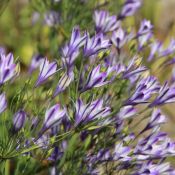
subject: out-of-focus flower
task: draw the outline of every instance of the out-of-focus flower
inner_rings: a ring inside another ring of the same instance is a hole
[[[122,19],[128,16],[131,16],[138,10],[142,3],[142,0],[126,0],[122,8],[121,12],[118,17],[120,19]]]
[[[35,85],[35,87],[36,87],[42,84],[51,76],[57,72],[57,63],[55,62],[48,63],[50,62],[46,59],[48,58],[45,58],[40,65],[40,71],[39,76]]]
[[[20,110],[16,113],[15,114],[13,120],[13,127],[15,132],[18,132],[20,130],[22,130],[20,129],[24,126],[27,115],[26,114],[23,110]]]
[[[170,171],[172,171],[170,167],[170,164],[166,162],[167,163],[160,163],[156,164],[151,161],[147,161],[149,162],[146,162],[142,164],[141,165],[140,169],[138,170],[137,168],[137,172],[136,172],[131,175],[160,175],[158,174],[163,175],[167,175],[165,174],[174,175],[170,173],[172,172]]]
[[[58,24],[59,24],[60,20],[60,16],[59,12],[55,11],[52,10],[52,11],[47,12],[44,17],[44,21],[46,25],[47,24],[49,26],[54,26]]]
[[[149,44],[149,41],[153,35],[150,31],[149,33],[147,33],[138,37],[138,49],[139,51],[142,50],[145,45]]]
[[[16,75],[16,70],[15,72],[16,66],[16,64],[14,64],[14,59],[12,54],[10,52],[7,56],[1,53],[0,56],[0,85],[4,84],[7,81],[11,79]]]
[[[56,124],[58,124],[58,123],[62,118],[63,117],[64,117],[66,113],[66,109],[61,109],[61,108],[60,104],[57,104],[53,106],[46,111],[44,123],[42,131],[43,130],[45,130],[50,128]]]
[[[150,107],[152,107],[162,105],[168,103],[170,103],[175,102],[175,88],[174,86],[170,86],[169,88],[167,81],[160,89],[158,95],[155,99],[149,106]]]
[[[76,103],[76,107],[75,122],[75,126],[82,124],[82,123],[85,124],[95,119],[102,118],[110,114],[110,110],[111,111],[109,107],[103,107],[103,100],[99,99],[101,100],[96,100],[88,104],[84,104],[82,100],[79,99]]]
[[[104,11],[103,10],[99,11],[95,11],[94,13],[94,17],[93,17],[95,22],[96,30],[97,34],[98,32],[102,32],[104,33],[113,31],[117,29],[120,25],[120,21],[117,21],[117,20],[116,16],[109,16],[109,12],[108,11]]]
[[[119,30],[113,32],[112,37],[111,39],[113,43],[116,47],[117,49],[121,49],[121,48],[127,41],[127,36],[125,31],[121,28],[117,29]]]
[[[104,50],[108,49],[111,45],[110,41],[107,39],[105,39],[102,33],[98,34],[97,34],[91,38],[90,37],[88,33],[87,32],[87,36],[85,44],[83,54],[84,52],[84,56],[88,57],[98,53],[103,50]]]
[[[114,155],[114,159],[117,160],[115,159],[119,160],[118,159],[121,161],[128,161],[132,159],[129,155],[131,151],[130,147],[124,146],[123,147],[123,143],[119,143],[115,146]]]
[[[157,53],[158,56],[159,51],[160,47],[161,49],[162,43],[158,41],[155,41],[150,45],[151,49],[149,56],[147,60],[150,61],[151,61]]]
[[[0,46],[0,54],[4,54],[5,56],[6,52],[6,49],[4,47]]]
[[[29,69],[29,73],[31,74],[35,69],[39,67],[43,60],[44,59],[42,55],[38,54],[37,54],[33,56],[31,62]]]
[[[5,95],[5,93],[1,93],[3,94],[0,94],[0,113],[2,113],[7,107],[7,103]]]
[[[143,35],[147,33],[151,32],[151,31],[153,27],[153,26],[150,21],[149,21],[145,19],[141,22],[141,24],[139,30],[137,34],[138,36]]]
[[[68,72],[70,73],[64,73],[62,77],[60,79],[57,85],[56,89],[54,93],[54,97],[65,90],[70,84],[74,79],[74,73],[72,72]]]

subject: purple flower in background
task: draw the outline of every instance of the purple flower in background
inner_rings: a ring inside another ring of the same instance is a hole
[[[40,65],[40,71],[39,76],[35,85],[35,87],[36,87],[42,84],[51,76],[57,72],[57,63],[55,62],[48,63],[50,62],[46,59],[48,58],[45,58]]]
[[[1,93],[3,94],[0,94],[0,115],[7,107],[7,103],[5,95],[5,93]]]
[[[153,26],[149,20],[144,19],[141,23],[139,30],[137,34],[137,36],[143,35],[147,33],[151,32],[151,31],[153,27]]]
[[[54,97],[65,90],[70,84],[74,79],[74,73],[72,72],[68,72],[70,73],[64,73],[60,80],[59,81],[57,85],[56,89],[54,93]]]
[[[27,115],[26,114],[23,110],[20,110],[16,113],[15,114],[13,120],[13,127],[15,132],[18,132],[20,130],[22,130],[20,129],[24,126]]]
[[[58,124],[58,123],[66,114],[66,109],[61,109],[61,108],[60,104],[57,104],[53,106],[46,111],[45,116],[43,127],[42,131],[44,131],[52,127],[56,124]]]
[[[149,42],[153,35],[150,31],[149,33],[147,33],[138,37],[138,50],[141,51],[146,44],[149,44]]]
[[[109,16],[109,12],[108,11],[104,11],[102,10],[100,11],[96,11],[95,10],[94,15],[93,17],[95,22],[96,30],[97,33],[102,32],[104,33],[113,31],[117,29],[120,25],[120,21],[117,21],[117,20],[116,16]]]
[[[16,67],[16,64],[14,64],[14,59],[12,54],[10,52],[7,56],[1,53],[0,56],[0,83],[1,85],[5,83],[7,81],[11,79],[16,75],[16,70],[15,72]]]
[[[142,3],[142,0],[126,0],[122,8],[121,12],[118,17],[120,19],[122,19],[128,16],[131,16],[138,10]]]
[[[157,97],[156,96],[155,100],[148,106],[151,107],[162,105],[168,103],[170,103],[175,102],[175,87],[173,86],[171,86],[169,87],[167,82],[165,82],[165,84],[160,88],[159,93]]]
[[[79,99],[76,103],[76,107],[75,122],[75,126],[76,126],[82,123],[84,124],[95,119],[102,118],[110,114],[110,110],[111,111],[109,107],[103,107],[103,100],[99,99],[101,100],[96,100],[90,103],[86,104],[84,104],[82,100]]]
[[[118,28],[118,30],[113,32],[112,37],[111,39],[114,45],[115,45],[118,50],[122,48],[121,47],[127,42],[127,37],[126,33],[122,28]]]
[[[60,20],[60,16],[59,12],[51,10],[52,11],[47,12],[44,16],[44,23],[49,26],[55,26],[55,25],[59,24]]]
[[[6,52],[6,49],[4,47],[0,46],[0,54],[4,54],[5,56]]]
[[[171,39],[169,46],[164,50],[162,48],[159,52],[159,56],[162,57],[172,54],[175,52],[175,39]]]
[[[90,89],[94,87],[99,87],[104,85],[110,82],[106,80],[108,74],[106,73],[108,72],[100,72],[101,66],[102,65],[99,65],[97,66],[91,70],[91,71],[88,76],[85,84],[81,90],[81,92],[83,92]]]
[[[44,59],[45,58],[41,55],[39,54],[37,54],[33,56],[31,62],[29,69],[29,73],[31,74],[36,68],[38,68]]]
[[[103,50],[104,50],[108,49],[111,45],[110,41],[108,39],[104,39],[104,37],[102,33],[98,34],[97,34],[91,38],[90,37],[88,33],[87,32],[87,36],[86,41],[84,47],[84,51],[83,49],[84,56],[88,57],[98,53],[99,52]]]
[[[159,49],[161,48],[162,44],[162,43],[158,41],[155,41],[150,45],[151,49],[149,56],[147,60],[150,61],[154,58],[155,55],[159,53]]]

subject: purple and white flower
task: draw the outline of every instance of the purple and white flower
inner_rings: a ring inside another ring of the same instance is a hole
[[[104,33],[113,31],[117,29],[120,25],[120,21],[118,21],[116,16],[110,16],[108,11],[104,11],[102,10],[100,11],[96,11],[95,10],[94,15],[93,17],[95,22],[96,30],[97,33],[101,32]]]
[[[104,85],[110,82],[107,79],[106,81],[108,73],[106,72],[101,72],[100,73],[101,65],[99,65],[97,66],[91,70],[91,71],[88,76],[85,84],[81,90],[81,92],[83,92],[90,89],[94,87],[99,87]]]
[[[57,72],[57,63],[55,61],[50,63],[49,62],[47,59],[48,58],[45,58],[40,65],[40,71],[39,76],[35,85],[35,87],[36,87],[42,84],[50,77]]]
[[[131,16],[138,10],[142,3],[142,0],[126,0],[122,8],[121,13],[120,13],[118,18],[121,19],[125,18],[126,17]]]
[[[141,23],[139,30],[137,34],[139,36],[149,33],[150,33],[153,27],[153,26],[149,20],[144,19]]]
[[[53,106],[46,111],[45,116],[43,128],[42,130],[45,130],[50,128],[59,123],[62,118],[66,115],[66,110],[64,107],[62,110],[60,104],[57,104]]]
[[[44,59],[42,55],[38,54],[37,54],[33,56],[31,62],[29,69],[29,73],[31,74],[34,70],[38,68]]]
[[[127,37],[126,33],[122,28],[118,28],[118,30],[113,32],[112,37],[111,39],[114,45],[115,45],[118,50],[122,48],[121,47],[127,42]]]
[[[81,124],[85,124],[92,120],[102,118],[110,114],[111,109],[108,107],[103,107],[103,101],[102,99],[93,101],[93,102],[86,104],[84,104],[82,100],[78,99],[78,101],[76,103],[76,107],[75,122],[75,126],[77,126]]]
[[[108,49],[111,45],[110,41],[107,39],[105,39],[102,33],[98,34],[97,34],[91,38],[90,37],[88,33],[87,32],[87,36],[86,41],[84,47],[84,51],[83,49],[84,56],[89,57],[100,52],[100,51]]]
[[[4,84],[7,81],[13,78],[16,74],[16,64],[14,64],[14,58],[12,54],[10,52],[6,57],[6,55],[1,53],[0,56],[0,85]]]
[[[175,87],[173,86],[168,86],[168,84],[166,81],[165,84],[160,88],[159,93],[157,97],[156,96],[155,100],[148,106],[151,107],[162,105],[168,103],[170,103],[175,102]]]
[[[22,110],[19,110],[18,112],[14,114],[13,123],[13,127],[15,132],[19,132],[17,131],[21,130],[25,123],[27,117],[26,113]]]
[[[7,103],[5,95],[5,93],[1,93],[3,94],[0,94],[0,114],[5,111],[5,110],[7,107]]]
[[[56,89],[54,93],[54,97],[65,90],[70,84],[74,79],[74,73],[72,72],[68,72],[70,73],[64,73],[62,77],[60,79],[57,85]]]

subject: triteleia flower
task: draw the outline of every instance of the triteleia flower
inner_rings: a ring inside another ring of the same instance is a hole
[[[162,124],[166,122],[166,118],[163,114],[162,116],[160,109],[154,109],[153,113],[152,114],[151,118],[149,122],[145,128],[142,132],[143,132],[156,126]]]
[[[62,52],[62,58],[63,64],[66,68],[68,71],[68,73],[71,69],[75,60],[79,54],[79,48],[84,45],[85,40],[87,36],[86,35],[85,33],[83,36],[81,36],[80,31],[78,27],[74,27],[76,28],[73,28],[71,37],[70,42],[63,47]]]
[[[108,39],[104,39],[103,35],[102,33],[98,34],[97,34],[91,38],[90,37],[88,33],[87,34],[86,43],[85,43],[83,52],[84,54],[84,56],[88,57],[98,53],[103,50],[104,50],[108,49],[111,45],[110,41]]]
[[[155,77],[149,76],[151,77],[148,77],[139,81],[133,94],[125,103],[125,105],[135,105],[143,103],[148,103],[148,99],[152,96],[151,95],[158,92],[160,88],[160,86]]]
[[[39,54],[37,54],[33,56],[31,62],[29,69],[29,73],[31,74],[35,69],[39,67],[43,60],[43,56]]]
[[[7,107],[7,103],[5,95],[5,93],[1,93],[3,94],[0,94],[0,113],[2,113]]]
[[[94,13],[94,17],[93,17],[95,22],[96,30],[97,33],[102,32],[104,33],[113,31],[117,29],[120,25],[120,21],[117,20],[116,16],[109,16],[109,12],[108,11],[104,11],[103,10],[99,11],[95,11]]]
[[[139,51],[142,50],[145,45],[148,44],[153,35],[150,31],[149,33],[147,33],[138,37],[138,49]]]
[[[175,39],[171,39],[169,46],[164,50],[161,48],[161,50],[159,52],[159,56],[162,57],[172,54],[175,52]]]
[[[6,54],[6,49],[4,47],[0,46],[0,54]]]
[[[131,175],[168,175],[168,174],[170,175],[172,171],[170,167],[170,164],[166,162],[167,163],[156,163],[156,164],[151,161],[148,161],[148,162],[141,164],[140,163],[141,167],[140,168],[136,170],[136,172]]]
[[[119,116],[119,119],[126,119],[131,117],[136,114],[136,110],[133,106],[129,105],[130,106],[126,106],[122,107],[117,115],[118,118]]]
[[[151,31],[153,27],[153,26],[149,20],[144,19],[141,23],[139,30],[137,34],[137,36],[143,35],[147,33],[151,32]]]
[[[106,73],[108,72],[100,72],[101,66],[102,65],[100,65],[96,66],[96,67],[92,69],[87,78],[87,80],[85,84],[81,90],[81,92],[83,92],[90,89],[94,87],[99,87],[104,85],[110,82],[106,80],[108,74]]]
[[[113,43],[116,47],[118,50],[122,48],[121,47],[125,44],[127,40],[127,36],[125,31],[121,28],[118,28],[118,30],[113,32],[112,37],[111,39]]]
[[[122,19],[128,16],[132,16],[139,8],[141,5],[142,1],[140,0],[126,0],[122,8],[121,12],[118,17],[120,19]]]
[[[57,63],[55,62],[49,63],[49,61],[47,59],[46,57],[45,60],[44,58],[40,66],[40,71],[39,76],[35,85],[35,87],[36,87],[42,84],[51,76],[57,72]]]
[[[22,130],[20,129],[24,126],[27,115],[26,114],[23,110],[20,110],[16,113],[15,114],[13,120],[13,127],[15,132],[18,132],[20,130]]]
[[[175,87],[173,86],[171,86],[169,87],[167,82],[165,82],[165,84],[160,88],[159,93],[157,97],[156,96],[155,100],[148,106],[151,107],[162,105],[168,103],[170,103],[175,102]]]
[[[83,105],[83,101],[79,99],[76,103],[76,107],[75,122],[75,126],[76,126],[83,123],[84,124],[95,119],[97,119],[101,117],[102,118],[110,114],[110,110],[111,111],[109,107],[103,107],[103,100],[99,99],[101,100],[96,100],[92,102],[85,105],[84,103]]]
[[[54,93],[54,97],[65,90],[70,84],[74,79],[74,73],[72,72],[68,72],[70,73],[64,73],[62,77],[60,79],[57,85],[56,89]]]
[[[144,66],[141,66],[140,64],[141,62],[137,56],[135,56],[135,58],[134,56],[132,60],[131,60],[123,73],[123,78],[127,79],[132,78],[130,77],[137,75],[141,75],[139,74],[147,70],[148,69]]]
[[[12,54],[10,52],[7,56],[1,53],[0,56],[0,85],[1,85],[7,81],[11,79],[16,75],[16,70],[15,72],[16,66],[16,64],[14,64],[14,59]]]
[[[44,122],[42,130],[46,130],[50,128],[56,124],[58,124],[58,123],[66,114],[66,109],[61,109],[61,108],[60,104],[57,104],[53,106],[46,111]]]
[[[114,159],[117,160],[115,159],[119,160],[118,159],[121,161],[128,161],[132,159],[129,155],[131,151],[131,148],[126,146],[123,146],[123,143],[119,143],[115,146],[114,155]]]
[[[159,49],[161,48],[162,44],[162,43],[158,41],[155,41],[150,45],[151,49],[149,56],[147,60],[150,61],[154,58],[155,55],[159,53]]]
[[[78,51],[79,48],[83,45],[86,38],[87,37],[86,34],[82,36],[81,35],[80,31],[78,27],[74,27],[76,28],[73,28],[70,40],[71,41],[67,44],[65,46],[63,49],[62,56],[65,58],[70,57],[73,53]]]

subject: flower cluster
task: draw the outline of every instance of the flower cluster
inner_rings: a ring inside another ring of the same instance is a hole
[[[138,10],[142,3],[141,0],[126,0],[118,16],[110,16],[109,12],[96,10],[93,17],[95,24],[95,31],[92,33],[85,31],[81,31],[77,26],[73,28],[69,41],[63,45],[59,60],[51,61],[39,54],[34,55],[29,68],[28,81],[24,83],[24,87],[12,97],[6,88],[12,85],[6,83],[12,78],[18,81],[19,77],[15,76],[17,74],[13,56],[11,53],[7,55],[2,51],[0,51],[0,83],[1,87],[0,102],[0,114],[6,117],[10,115],[14,117],[9,119],[8,126],[6,131],[11,144],[16,140],[15,146],[10,146],[6,151],[0,152],[0,156],[2,160],[12,158],[23,155],[36,159],[41,156],[43,160],[48,161],[47,167],[50,168],[51,175],[58,174],[57,167],[62,174],[85,174],[89,175],[104,174],[117,174],[119,171],[122,174],[142,175],[175,174],[175,171],[167,160],[167,158],[175,156],[175,142],[169,138],[168,134],[161,131],[161,125],[168,121],[162,108],[160,111],[160,106],[175,102],[175,87],[173,83],[174,72],[170,80],[163,83],[159,81],[159,78],[151,74],[150,68],[142,64],[144,59],[144,62],[156,61],[163,57],[168,57],[162,66],[168,66],[174,63],[173,56],[175,53],[175,43],[173,39],[167,48],[164,48],[162,43],[153,37],[153,26],[149,20],[143,20],[140,25],[139,30],[130,32],[122,26],[122,22],[126,17],[131,16]],[[58,22],[58,17],[54,13],[54,18],[46,16],[49,25],[53,25]],[[136,41],[134,55],[129,45],[134,41]],[[145,48],[150,51],[146,58],[144,52]]]

